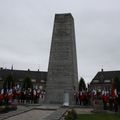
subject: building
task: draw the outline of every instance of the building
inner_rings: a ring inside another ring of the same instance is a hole
[[[97,89],[103,90],[110,91],[112,87],[112,79],[113,81],[116,77],[120,79],[120,71],[103,71],[103,68],[101,71],[96,74],[96,75],[92,80],[90,84],[90,89],[92,89],[99,90]]]
[[[15,83],[21,85],[23,80],[27,77],[30,77],[33,84],[34,89],[36,87],[40,87],[40,86],[45,88],[47,77],[47,72],[41,71],[37,70],[39,71],[30,71],[29,69],[27,70],[20,70],[6,69],[1,68],[0,71],[0,88],[2,88],[4,81],[8,75],[12,75],[14,80],[15,80]]]

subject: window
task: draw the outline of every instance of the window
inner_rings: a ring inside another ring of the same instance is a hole
[[[96,83],[99,83],[99,80],[95,80],[92,82]]]
[[[22,82],[24,80],[21,78],[20,77],[19,82]]]
[[[44,83],[45,81],[46,80],[41,80],[41,83]]]
[[[35,83],[36,81],[36,79],[32,79],[31,81]]]
[[[0,77],[1,82],[2,81],[2,77]]]
[[[105,83],[110,83],[110,80],[104,80]]]

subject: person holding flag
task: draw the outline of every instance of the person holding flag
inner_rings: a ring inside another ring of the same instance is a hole
[[[117,95],[117,91],[115,87],[115,83],[113,79],[112,82],[112,92],[111,90],[112,94],[111,92],[113,98],[115,98],[119,95]]]
[[[3,88],[0,93],[0,104],[1,106],[4,99],[3,94]]]
[[[117,89],[115,87],[115,82],[116,81],[112,80],[112,89],[111,94],[113,99],[114,105],[114,111],[117,112],[118,110],[118,106],[117,97],[118,97],[117,93]]]

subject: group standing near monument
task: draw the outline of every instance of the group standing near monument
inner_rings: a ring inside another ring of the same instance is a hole
[[[45,95],[46,94],[45,90],[41,89],[36,89],[28,88],[27,90],[23,89],[20,88],[22,87],[17,88],[17,86],[14,87],[10,89],[7,89],[6,92],[3,88],[0,92],[0,105],[6,104],[10,104],[16,102],[18,104],[23,104],[30,103],[28,104],[39,103],[40,101],[44,101]]]
[[[68,107],[72,105],[83,106],[92,106],[95,108],[99,103],[102,108],[102,110],[106,110],[116,112],[120,112],[120,94],[114,91],[114,93],[109,91],[100,90],[88,90],[90,89],[82,90],[78,90],[78,74],[77,63],[76,44],[75,37],[74,20],[71,14],[67,13],[68,14],[56,14],[55,16],[55,20],[54,24],[53,31],[51,46],[49,61],[48,69],[47,78],[45,89],[35,88],[30,87],[28,88],[21,88],[21,87],[17,85],[7,89],[1,89],[0,94],[0,106],[7,105],[13,105],[26,104],[38,104],[42,103],[47,104],[61,104],[61,106],[63,106]],[[99,102],[102,101],[102,103]]]
[[[103,110],[107,110],[116,112],[120,112],[120,93],[118,92],[112,91],[112,92],[101,90],[102,91],[97,90],[94,90],[90,91],[74,91],[74,100],[76,101],[76,105],[83,106],[91,106],[95,107],[96,105],[101,104],[97,101],[99,100],[103,101],[102,102],[101,106]]]

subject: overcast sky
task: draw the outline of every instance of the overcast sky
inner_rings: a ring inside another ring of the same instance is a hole
[[[51,40],[53,27],[54,17],[55,13],[72,13],[75,22],[77,55],[79,79],[82,75],[86,82],[90,82],[91,80],[102,67],[106,71],[116,70],[120,70],[120,10],[120,0],[0,0],[0,66],[8,68],[11,68],[12,64],[14,65],[14,69],[22,69],[26,70],[28,69],[35,70],[39,69],[47,72],[49,57]]]

